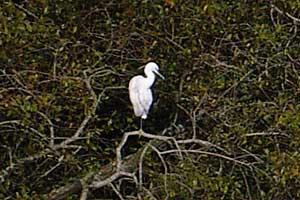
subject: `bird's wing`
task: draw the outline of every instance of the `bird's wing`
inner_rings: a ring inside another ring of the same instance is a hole
[[[142,82],[144,78],[141,76],[136,76],[131,79],[129,83],[129,92],[130,100],[133,105],[135,115],[139,117],[143,115],[144,114],[144,110],[141,98],[143,96],[142,91]]]
[[[152,92],[150,88],[145,89],[143,90],[143,94],[138,97],[140,97],[140,101],[144,111],[146,115],[147,115],[150,109],[151,105],[153,101]]]

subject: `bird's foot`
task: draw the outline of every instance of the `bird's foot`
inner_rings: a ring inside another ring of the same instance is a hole
[[[144,133],[145,132],[141,129],[139,129],[139,137],[143,135]]]

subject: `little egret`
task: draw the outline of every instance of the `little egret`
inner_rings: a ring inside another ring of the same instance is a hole
[[[140,130],[142,130],[142,120],[147,118],[147,115],[151,106],[153,99],[151,88],[154,83],[155,79],[155,74],[159,75],[164,81],[164,77],[159,73],[159,67],[156,63],[152,62],[148,62],[150,63],[147,63],[144,69],[144,74],[145,72],[146,77],[139,75],[132,78],[129,83],[129,92],[130,100],[133,106],[134,112],[137,117],[141,117],[140,126]]]

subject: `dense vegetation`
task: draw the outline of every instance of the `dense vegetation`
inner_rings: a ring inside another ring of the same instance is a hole
[[[50,199],[55,192],[60,191],[59,196],[64,199],[62,190],[73,184],[77,189],[64,191],[68,199],[117,199],[300,199],[300,78],[300,36],[299,32],[300,14],[300,2],[296,0],[253,1],[191,0],[95,1],[30,0],[26,1],[6,1],[0,5],[0,171],[0,199]],[[134,115],[128,96],[127,86],[132,75],[144,73],[137,68],[151,60],[157,62],[166,81],[158,80],[154,88],[155,100],[150,114],[144,125],[145,136],[130,136],[122,146],[122,162],[127,164],[129,174],[123,174],[100,187],[94,187],[103,173],[115,173],[116,151],[124,134],[139,129],[139,120]]]

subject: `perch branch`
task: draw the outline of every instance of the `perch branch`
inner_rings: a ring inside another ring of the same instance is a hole
[[[251,163],[245,162],[231,157],[216,153],[199,150],[188,150],[179,148],[179,144],[198,144],[207,147],[212,147],[227,152],[223,149],[209,142],[197,139],[177,140],[172,137],[156,135],[139,131],[124,132],[124,134],[116,150],[116,160],[104,166],[98,171],[89,173],[88,175],[83,178],[51,192],[47,196],[49,200],[57,199],[62,199],[74,193],[79,193],[81,190],[81,199],[87,198],[87,191],[101,188],[105,186],[113,186],[113,182],[121,178],[127,177],[138,185],[140,189],[145,189],[149,196],[154,196],[147,189],[142,187],[143,179],[143,167],[144,157],[150,147],[159,157],[164,169],[164,185],[166,193],[167,191],[167,177],[168,171],[167,164],[162,155],[174,153],[200,153],[225,159],[244,166],[251,167]],[[131,136],[139,136],[154,140],[155,142],[150,141],[144,148],[140,148],[137,152],[123,158],[121,152],[128,139]],[[175,140],[177,145],[175,149],[171,149],[164,151],[159,150],[157,146],[170,140]],[[138,171],[139,173],[139,183],[134,173]],[[115,188],[114,190],[119,197],[121,197],[119,191]]]

